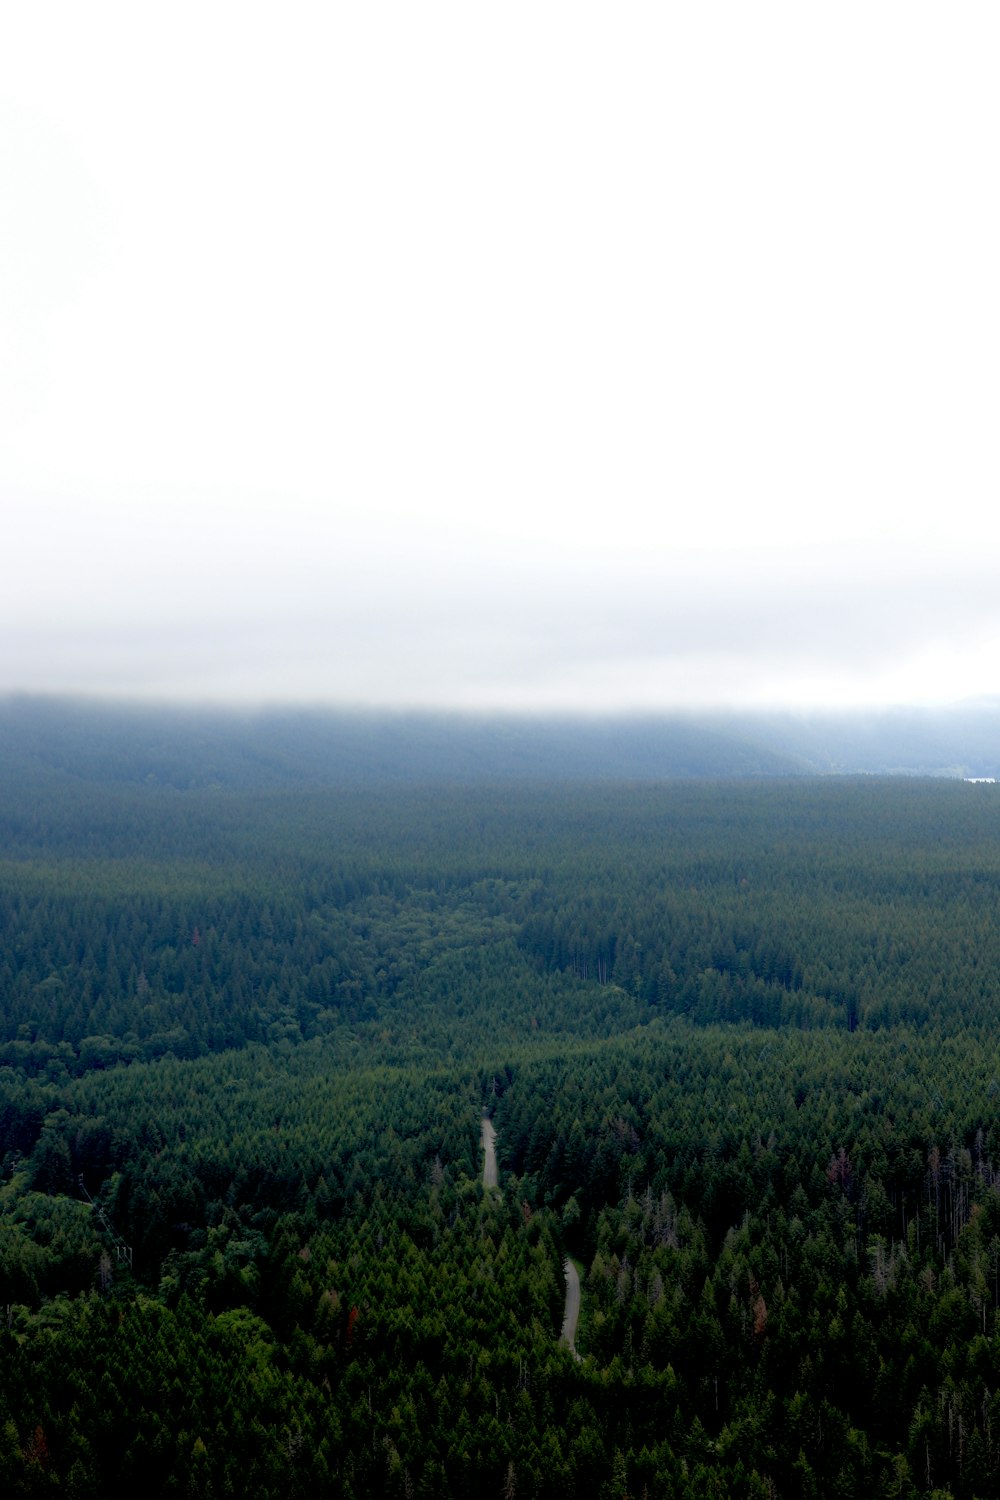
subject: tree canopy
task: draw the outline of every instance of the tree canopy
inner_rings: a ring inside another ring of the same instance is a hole
[[[1000,803],[992,788],[937,781],[388,784],[271,789],[96,781],[10,775],[0,788],[0,1345],[0,1483],[9,1495],[195,1494],[741,1496],[1000,1495],[1000,1060]],[[559,1343],[567,1253],[582,1268],[578,1359]],[[482,1111],[496,1125],[500,1190],[482,1190]]]

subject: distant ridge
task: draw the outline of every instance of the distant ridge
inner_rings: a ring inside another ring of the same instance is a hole
[[[275,709],[257,712],[129,705],[79,700],[18,696],[0,699],[0,774],[92,782],[243,789],[320,786],[366,782],[419,782],[493,780],[735,778],[843,774],[888,774],[991,777],[1000,773],[1000,703],[989,700],[946,710],[891,710],[867,713],[737,713],[589,718],[297,709]]]

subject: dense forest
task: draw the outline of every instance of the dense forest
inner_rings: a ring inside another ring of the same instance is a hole
[[[78,722],[51,741],[7,730],[0,749],[0,1485],[5,1495],[607,1497],[1000,1496],[1000,787],[918,778],[591,779],[278,775],[243,758],[233,776],[194,774],[163,738],[153,772],[136,765],[133,737],[108,721],[99,735]],[[579,1266],[583,1304],[574,1351],[560,1342],[567,1255]],[[483,1188],[482,1113],[497,1129],[499,1189]]]

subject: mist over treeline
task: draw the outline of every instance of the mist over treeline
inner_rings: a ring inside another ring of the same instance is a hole
[[[156,705],[20,695],[0,699],[0,769],[92,781],[171,785],[180,789],[211,786],[242,788],[340,784],[360,781],[423,782],[510,779],[650,780],[680,778],[852,774],[889,774],[990,777],[1000,771],[1000,702],[990,699],[939,709],[677,713],[657,715],[498,715],[311,707],[246,709]]]

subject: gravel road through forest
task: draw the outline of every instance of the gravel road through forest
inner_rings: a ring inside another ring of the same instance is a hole
[[[573,1262],[567,1257],[564,1263],[564,1273],[566,1281],[566,1296],[564,1317],[560,1341],[568,1347],[576,1359],[581,1359],[575,1348],[575,1336],[580,1309],[581,1295],[579,1275]],[[498,1173],[496,1153],[496,1132],[491,1120],[484,1114],[482,1120],[482,1140],[484,1152],[483,1185],[485,1189],[498,1188]]]
[[[483,1175],[483,1185],[486,1189],[498,1187],[498,1174],[495,1145],[496,1133],[492,1123],[484,1114],[482,1122],[482,1138],[485,1156]]]
[[[567,1345],[576,1358],[580,1358],[575,1347],[575,1334],[580,1310],[581,1290],[578,1270],[568,1256],[564,1263],[564,1273],[566,1281],[566,1296],[564,1318],[560,1342]]]

